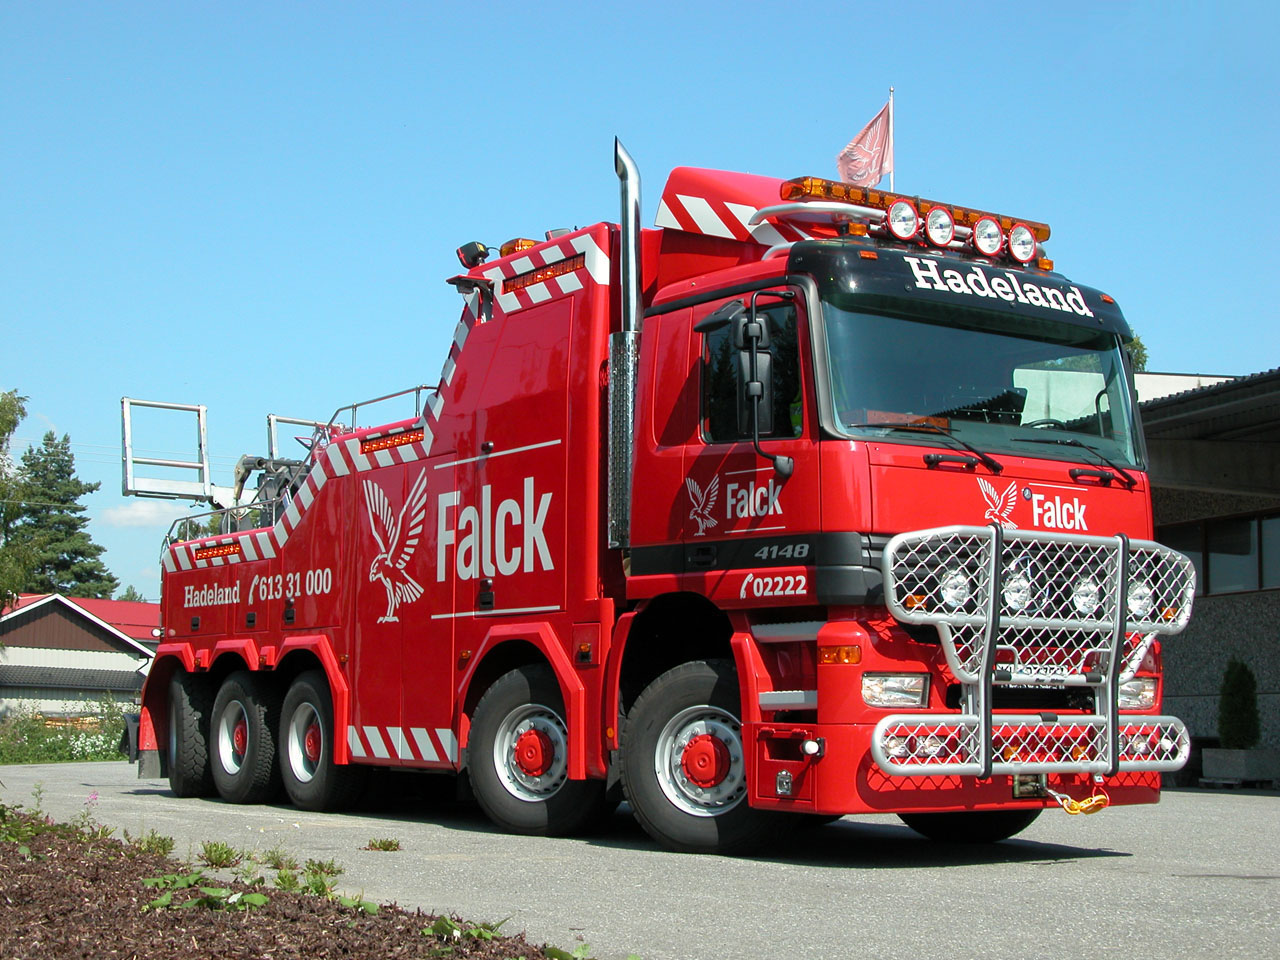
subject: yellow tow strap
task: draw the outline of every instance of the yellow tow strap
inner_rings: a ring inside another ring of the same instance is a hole
[[[1109,806],[1109,796],[1100,788],[1094,794],[1082,800],[1075,800],[1066,795],[1052,790],[1048,791],[1069,815],[1087,815],[1099,812]]]

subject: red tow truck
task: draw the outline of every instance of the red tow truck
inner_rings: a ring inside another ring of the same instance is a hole
[[[351,804],[372,766],[465,774],[484,812],[513,833],[570,834],[590,827],[624,798],[651,837],[677,851],[739,851],[780,835],[797,816],[891,813],[934,838],[1003,839],[1026,827],[1044,809],[1156,802],[1162,773],[1182,767],[1190,740],[1182,723],[1161,713],[1161,638],[1184,628],[1191,611],[1195,574],[1185,557],[1153,542],[1150,488],[1125,343],[1132,338],[1112,296],[1064,278],[1043,253],[1047,224],[810,177],[790,180],[681,167],[669,175],[653,229],[639,228],[639,176],[626,150],[614,148],[621,183],[621,221],[458,252],[464,270],[449,280],[464,301],[438,383],[379,400],[405,406],[390,422],[363,425],[367,404],[316,423],[301,457],[243,457],[235,488],[214,488],[206,461],[146,461],[131,450],[130,405],[125,399],[126,493],[197,497],[218,506],[217,531],[189,538],[189,522],[173,529],[163,548],[163,625],[138,724],[140,777],[165,776],[180,797],[217,794],[229,802],[263,803],[283,793],[304,809]],[[137,466],[204,466],[198,483],[140,478]]]

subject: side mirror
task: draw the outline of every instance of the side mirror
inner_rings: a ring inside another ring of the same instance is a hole
[[[759,396],[758,419],[758,434],[768,434],[773,432],[773,395],[772,354],[760,352],[755,355],[755,379],[752,379],[751,361],[753,352],[749,349],[739,350],[737,378],[742,387],[738,392],[738,422],[740,434],[749,434],[753,432],[752,417],[756,402],[754,398]]]

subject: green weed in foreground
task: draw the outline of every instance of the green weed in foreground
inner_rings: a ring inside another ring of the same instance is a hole
[[[217,869],[224,869],[236,866],[242,861],[244,854],[223,841],[204,841],[201,846],[201,851],[198,857],[199,861],[210,867]]]
[[[401,850],[401,842],[395,838],[371,838],[368,843],[363,849],[370,851],[397,851]]]

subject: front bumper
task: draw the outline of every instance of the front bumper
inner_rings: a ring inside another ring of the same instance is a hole
[[[1185,765],[1191,745],[1184,724],[1174,717],[1119,714],[1119,685],[1134,676],[1156,637],[1179,632],[1189,619],[1195,587],[1194,570],[1188,558],[1154,542],[1005,529],[993,524],[986,527],[954,526],[902,533],[888,541],[882,560],[887,607],[900,622],[935,626],[951,672],[962,688],[959,714],[903,713],[883,717],[875,727],[870,750],[879,769],[893,776],[967,775],[986,778],[995,774],[1080,773],[1111,776],[1123,771],[1174,771]],[[992,714],[994,687],[1090,687],[1095,707],[1092,715]]]

